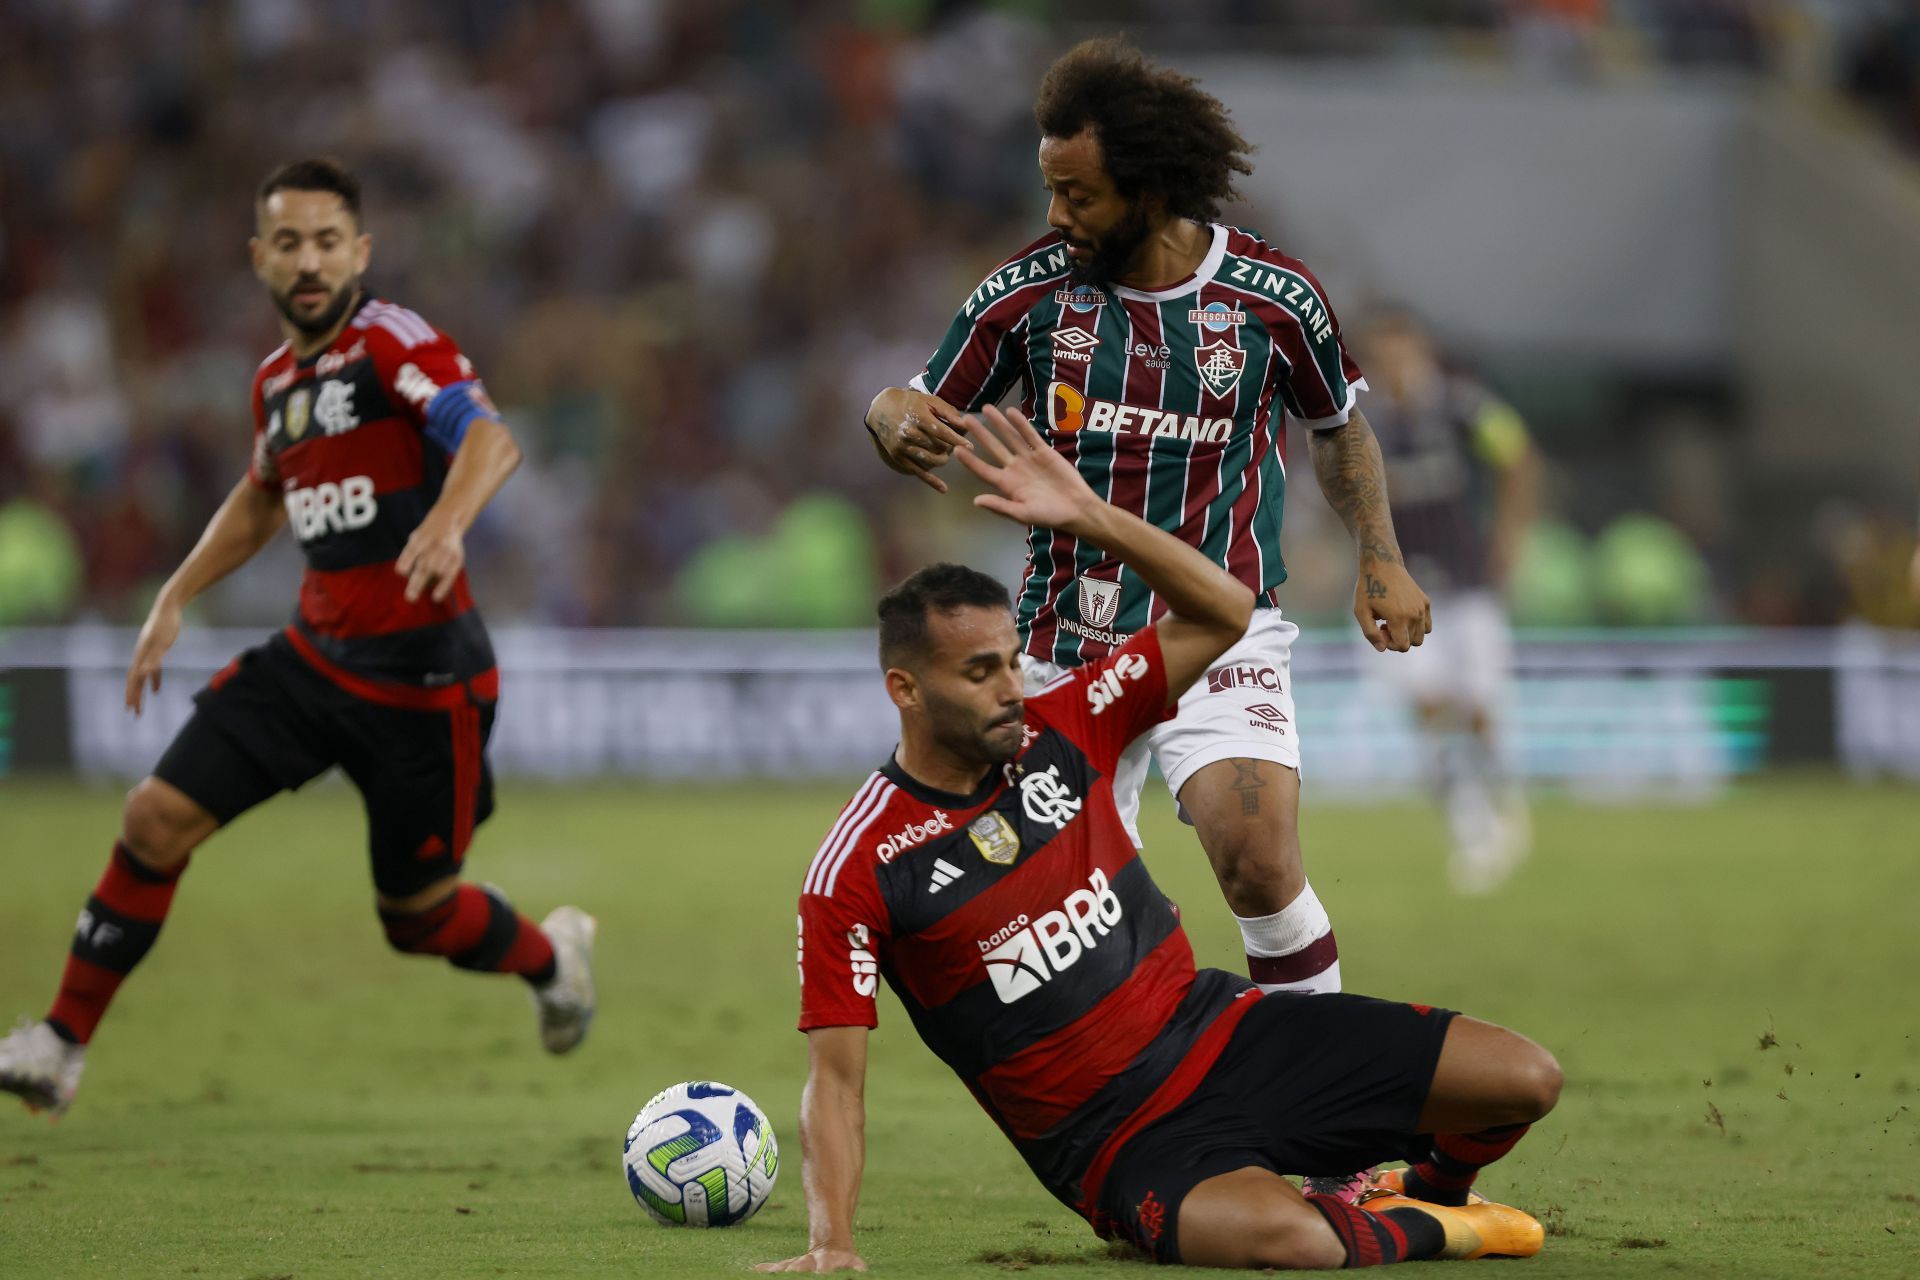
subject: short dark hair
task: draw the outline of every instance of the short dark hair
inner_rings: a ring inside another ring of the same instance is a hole
[[[256,194],[256,207],[263,204],[275,193],[282,190],[329,192],[337,195],[357,225],[361,219],[361,183],[345,164],[331,157],[309,157],[284,164],[272,171],[261,183]]]
[[[994,577],[960,564],[938,563],[919,570],[884,595],[878,603],[880,661],[883,670],[902,665],[922,651],[926,642],[928,617],[933,612],[948,612],[965,607],[999,608],[1011,611],[1011,599],[1006,587]]]
[[[1237,197],[1234,174],[1251,174],[1250,145],[1234,128],[1222,102],[1201,90],[1193,78],[1151,64],[1138,49],[1118,37],[1085,40],[1060,57],[1045,74],[1034,105],[1034,119],[1045,136],[1068,138],[1092,127],[1107,171],[1123,197],[1160,196],[1172,216],[1204,221],[1218,218],[1221,202]]]

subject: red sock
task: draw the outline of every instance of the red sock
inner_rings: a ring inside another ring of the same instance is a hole
[[[109,865],[80,915],[59,990],[46,1019],[58,1034],[75,1043],[88,1044],[121,982],[144,957],[157,938],[185,864],[171,873],[158,872],[135,859],[122,843],[116,842]]]
[[[1459,1206],[1467,1203],[1468,1192],[1481,1169],[1505,1156],[1531,1128],[1529,1124],[1497,1127],[1465,1134],[1438,1134],[1434,1136],[1432,1153],[1427,1160],[1414,1162],[1402,1179],[1407,1196],[1435,1203]]]
[[[409,914],[381,911],[380,915],[391,945],[404,952],[446,956],[453,965],[470,970],[519,974],[537,985],[544,985],[553,975],[554,958],[551,944],[536,924],[519,914],[505,900],[473,885],[462,883],[449,898],[421,912]]]

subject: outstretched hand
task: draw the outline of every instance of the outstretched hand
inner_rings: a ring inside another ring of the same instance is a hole
[[[982,411],[983,422],[971,419],[967,445],[954,451],[961,464],[994,491],[974,497],[974,505],[1021,524],[1073,532],[1101,503],[1074,466],[1048,444],[1019,410],[1008,412],[989,406]]]

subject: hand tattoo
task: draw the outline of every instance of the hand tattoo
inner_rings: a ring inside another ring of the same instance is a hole
[[[1367,574],[1365,578],[1367,599],[1377,599],[1386,597],[1389,593],[1387,588],[1378,578],[1371,574]]]

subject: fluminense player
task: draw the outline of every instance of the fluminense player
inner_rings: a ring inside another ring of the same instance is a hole
[[[1185,689],[1240,640],[1255,612],[1253,591],[1193,547],[1097,497],[1080,472],[1021,416],[988,408],[956,455],[992,489],[974,501],[990,511],[1101,549],[1162,603],[1157,618],[1114,649],[1026,695],[1011,600],[995,579],[952,564],[918,572],[880,602],[880,660],[900,721],[900,746],[844,809],[808,867],[799,901],[801,1016],[811,1059],[800,1115],[810,1249],[762,1270],[865,1269],[852,1231],[864,1160],[866,1058],[883,977],[928,1046],[957,1074],[1047,1189],[1105,1236],[1127,1238],[1160,1261],[1226,1267],[1341,1267],[1438,1257],[1529,1256],[1542,1246],[1542,1227],[1527,1214],[1472,1195],[1478,1169],[1504,1155],[1557,1101],[1561,1074],[1551,1054],[1513,1032],[1445,1010],[1342,994],[1267,993],[1241,976],[1196,966],[1175,909],[1153,882],[1116,806],[1115,779],[1128,745],[1176,712]],[[1297,1189],[1278,1170],[1330,1175],[1401,1156],[1413,1163],[1355,1203]]]
[[[1395,521],[1409,566],[1431,590],[1449,626],[1403,661],[1372,668],[1413,705],[1423,731],[1452,836],[1451,874],[1460,892],[1479,895],[1497,887],[1529,851],[1531,825],[1524,795],[1506,762],[1501,735],[1501,713],[1511,685],[1512,646],[1504,595],[1538,505],[1541,460],[1518,413],[1475,381],[1446,370],[1424,325],[1404,310],[1382,310],[1361,325],[1358,345],[1373,379],[1373,420],[1395,501]]]
[[[1018,385],[1023,409],[1101,497],[1194,546],[1256,594],[1254,623],[1185,696],[1176,716],[1146,732],[1121,761],[1113,783],[1118,807],[1137,844],[1139,796],[1151,755],[1199,837],[1242,934],[1250,975],[1266,990],[1338,991],[1339,957],[1329,916],[1305,875],[1297,827],[1300,751],[1289,668],[1296,627],[1281,616],[1275,590],[1287,577],[1279,542],[1285,498],[1284,413],[1304,421],[1319,485],[1357,540],[1360,560],[1353,610],[1367,641],[1380,651],[1417,647],[1433,624],[1427,600],[1403,564],[1390,515],[1379,450],[1355,397],[1362,383],[1325,292],[1305,266],[1252,233],[1215,221],[1249,152],[1220,102],[1116,40],[1093,40],[1068,51],[1047,73],[1034,105],[1051,232],[1002,263],[968,297],[921,375],[874,398],[866,424],[886,462],[944,492],[938,469],[959,443],[962,412],[997,403]],[[1034,528],[1016,614],[1029,688],[1114,652],[1168,607],[1151,585],[1100,547],[1056,530]]]
[[[562,1054],[581,1042],[595,1009],[589,961],[595,921],[576,907],[558,907],[537,927],[495,891],[462,880],[471,835],[494,807],[486,749],[499,689],[493,654],[464,573],[463,533],[519,463],[519,450],[455,342],[412,311],[369,295],[361,286],[372,243],[361,223],[359,181],[336,161],[289,163],[265,179],[255,201],[254,271],[278,310],[287,341],[258,368],[250,395],[254,432],[251,464],[157,598],[138,638],[126,684],[126,705],[138,714],[181,627],[183,607],[290,525],[307,561],[293,625],[237,658],[196,695],[196,710],[147,778],[130,792],[108,866],[80,915],[58,992],[47,1015],[0,1040],[0,1087],[57,1114],[71,1104],[97,1025],[121,983],[153,946],[192,850],[241,813],[338,765],[365,799],[378,915],[393,948],[444,957],[461,969],[519,974],[532,988],[545,1048]]]

